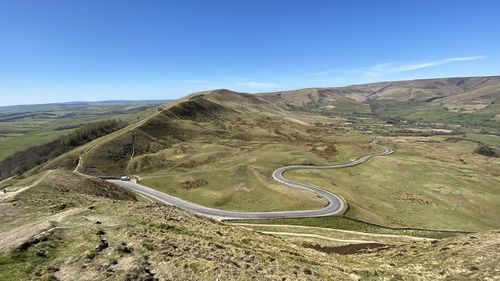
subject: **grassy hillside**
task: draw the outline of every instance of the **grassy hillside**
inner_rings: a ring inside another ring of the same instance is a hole
[[[100,198],[107,198],[111,200],[120,200],[137,201],[135,194],[104,181],[96,178],[79,175],[64,169],[57,169],[34,175],[22,181],[12,182],[5,188],[6,193],[2,192],[0,195],[0,204],[5,210],[1,216],[2,223],[0,227],[0,230],[10,229],[14,226],[31,222],[36,219],[52,215],[55,213],[84,204],[91,204]]]
[[[498,159],[474,153],[479,145],[499,146],[499,138],[495,133],[496,93],[497,78],[446,79],[380,83],[336,89],[309,89],[286,93],[257,96],[222,90],[197,93],[150,111],[150,115],[126,127],[78,147],[17,177],[0,182],[0,230],[0,280],[81,280],[284,280],[462,280],[483,280],[496,277],[500,239],[496,215],[499,211],[500,163]],[[351,161],[361,156],[378,151],[381,147],[368,145],[374,138],[397,149],[394,155],[374,158],[367,163],[353,168],[329,171],[303,170],[288,172],[285,176],[328,189],[343,196],[349,204],[348,217],[388,226],[399,226],[480,231],[487,232],[464,234],[440,231],[391,229],[346,218],[331,217],[269,221],[238,222],[230,225],[202,218],[173,207],[163,206],[89,175],[108,176],[132,175],[141,183],[191,201],[220,209],[253,211],[310,209],[324,207],[325,201],[313,194],[278,185],[271,178],[272,170],[292,163],[320,165]],[[465,126],[435,124],[445,115]]]
[[[346,215],[354,218],[386,225],[408,226],[439,229],[479,230],[500,228],[495,218],[499,211],[500,193],[500,163],[497,159],[474,154],[475,143],[464,141],[450,143],[443,137],[421,138],[399,138],[387,138],[385,141],[397,149],[395,154],[389,157],[376,158],[363,165],[348,169],[328,171],[313,170],[293,171],[286,174],[289,178],[316,184],[338,193],[346,199],[350,207]]]
[[[138,175],[143,183],[178,196],[209,206],[233,210],[272,210],[318,208],[324,206],[324,200],[313,194],[286,188],[275,184],[269,176],[274,169],[290,163],[327,163],[335,159],[341,160],[347,150],[339,149],[340,155],[329,155],[322,150],[333,143],[332,136],[335,132],[328,129],[316,128],[294,118],[294,116],[271,104],[255,96],[221,90],[208,93],[197,94],[170,106],[145,121],[87,145],[49,163],[45,168],[50,168],[62,165],[69,169],[73,169],[75,159],[82,155],[81,171],[89,174],[118,176],[126,174]],[[357,151],[358,155],[371,149],[367,144],[371,138],[355,137],[350,140],[344,140],[338,144],[339,148],[345,145]]]
[[[147,119],[68,153],[50,162],[40,170],[63,166],[73,170],[81,155],[79,170],[88,174],[112,176],[135,175],[141,183],[165,192],[206,206],[229,210],[259,211],[309,209],[322,207],[327,202],[313,194],[285,187],[274,182],[271,177],[272,171],[279,167],[292,164],[313,164],[320,165],[350,161],[380,149],[368,145],[377,135],[345,125],[339,130],[341,120],[334,116],[326,117],[315,114],[286,111],[255,96],[221,90],[192,95],[174,103]],[[474,154],[477,144],[466,140],[482,140],[490,144],[496,144],[496,136],[468,132],[456,141],[444,141],[449,137],[407,137],[397,136],[385,139],[389,145],[394,145],[397,150],[396,155],[374,159],[368,163],[352,169],[332,171],[295,171],[287,176],[328,189],[345,197],[350,207],[348,216],[385,225],[397,225],[432,228],[473,230],[498,228],[494,218],[500,198],[496,196],[498,161]],[[374,119],[360,119],[361,124],[369,124]],[[373,122],[372,127],[379,127],[380,123]],[[436,129],[433,134],[444,133]],[[396,128],[387,127],[397,133]]]
[[[37,184],[13,197],[0,199],[0,280],[170,280],[291,280],[368,280],[379,279],[406,280],[431,279],[435,280],[456,279],[480,280],[494,277],[500,236],[496,232],[464,235],[440,241],[419,241],[384,244],[347,244],[336,246],[320,242],[311,243],[300,240],[284,239],[205,219],[172,207],[136,201],[131,195],[98,179],[86,177],[63,170],[51,171]]]
[[[10,156],[0,162],[0,179],[5,179],[13,176],[20,175],[36,166],[60,155],[77,147],[129,125],[124,121],[115,119],[111,119],[102,121],[86,124],[66,135],[62,136],[55,140],[45,144],[34,146],[22,151],[17,152]]]
[[[56,104],[19,106],[0,107],[0,161],[17,152],[35,146],[51,142],[59,137],[67,134],[84,124],[115,118],[124,120],[128,122],[134,122],[152,114],[156,111],[156,107],[163,103],[162,101],[150,102],[138,102],[111,102]]]
[[[376,83],[335,88],[316,88],[282,92],[261,94],[261,97],[286,109],[321,113],[327,115],[351,115],[360,116],[371,114],[384,120],[458,124],[456,125],[491,127],[496,129],[500,129],[500,109],[498,105],[500,101],[500,76],[492,77],[456,78],[431,79]]]

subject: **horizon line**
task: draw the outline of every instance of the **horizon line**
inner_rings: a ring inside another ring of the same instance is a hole
[[[277,90],[273,91],[265,92],[246,92],[252,94],[263,94],[290,91],[310,89],[333,88],[343,88],[347,87],[365,85],[381,83],[390,83],[410,81],[436,80],[441,79],[449,79],[472,78],[489,78],[500,77],[500,73],[496,75],[484,75],[462,76],[449,76],[426,78],[421,78],[393,80],[377,81],[362,83],[356,83],[336,86],[306,87],[302,87],[290,89]],[[43,103],[36,103],[16,104],[0,105],[0,108],[23,106],[50,105],[65,104],[89,103],[110,102],[166,102],[176,100],[187,96],[196,93],[200,92],[213,91],[219,89],[226,89],[231,91],[238,92],[227,88],[215,88],[202,91],[198,91],[186,94],[177,98],[171,99],[138,99],[96,100],[74,100],[53,102]]]

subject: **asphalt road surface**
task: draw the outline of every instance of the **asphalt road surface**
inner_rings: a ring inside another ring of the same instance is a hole
[[[294,165],[282,167],[274,171],[272,174],[273,179],[289,187],[303,189],[320,195],[326,198],[329,203],[326,207],[315,210],[289,211],[251,212],[226,211],[207,207],[178,198],[148,187],[131,181],[109,180],[111,182],[157,200],[168,205],[173,205],[200,215],[220,220],[248,219],[265,219],[288,218],[295,218],[316,217],[340,215],[344,214],[347,209],[347,204],[342,198],[335,194],[316,186],[287,179],[282,175],[287,171],[301,169],[338,169],[352,167],[364,163],[375,156],[383,156],[393,154],[394,150],[388,147],[383,147],[384,151],[379,153],[367,155],[352,162],[348,163],[324,166]],[[377,141],[372,141],[371,145],[377,144]]]

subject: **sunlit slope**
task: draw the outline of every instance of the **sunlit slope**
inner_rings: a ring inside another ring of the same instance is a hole
[[[326,200],[311,193],[281,186],[271,178],[272,171],[279,167],[292,164],[327,164],[333,161],[347,161],[347,155],[358,157],[376,150],[367,144],[373,139],[369,136],[352,136],[347,139],[339,136],[333,129],[315,127],[298,120],[296,116],[256,96],[223,90],[216,90],[192,95],[175,103],[167,105],[160,111],[146,120],[104,137],[75,150],[45,165],[44,170],[62,165],[73,170],[79,162],[78,171],[83,173],[104,176],[138,175],[142,183],[176,196],[207,206],[230,210],[258,211],[316,209],[325,206]],[[337,149],[329,152],[333,146]]]
[[[165,107],[159,112],[142,123],[133,125],[119,132],[92,143],[88,144],[83,154],[83,162],[82,171],[93,174],[115,176],[130,172],[140,172],[146,167],[154,169],[157,163],[145,163],[134,161],[132,166],[130,166],[134,158],[157,153],[178,143],[204,141],[208,142],[220,140],[239,139],[245,140],[254,139],[267,139],[284,138],[277,134],[268,134],[268,131],[261,128],[249,128],[245,125],[251,120],[258,118],[266,119],[276,116],[285,116],[282,110],[255,96],[222,90],[196,94]],[[68,155],[48,165],[67,165],[69,156],[76,160],[76,155]]]
[[[333,114],[352,113],[373,115],[386,119],[433,122],[493,127],[498,128],[500,124],[500,77],[495,76],[491,77],[446,78],[374,83],[334,88],[316,88],[261,94],[261,97],[283,108],[302,111],[318,111],[324,114]]]
[[[129,192],[98,179],[72,173],[66,170],[56,170],[50,172],[37,184],[7,200],[0,200],[0,280],[148,280],[257,280],[379,280],[488,280],[497,277],[498,252],[500,239],[497,231],[463,235],[441,240],[418,240],[377,245],[379,249],[369,250],[369,244],[350,241],[360,237],[345,237],[340,248],[326,240],[313,241],[299,236],[292,240],[281,234],[263,234],[236,226],[227,225],[186,212],[174,207],[139,201]],[[378,239],[376,235],[365,237],[371,239]],[[31,180],[39,181],[41,174]]]

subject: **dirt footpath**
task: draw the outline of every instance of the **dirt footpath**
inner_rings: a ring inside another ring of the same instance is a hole
[[[0,251],[4,250],[8,248],[17,246],[22,244],[41,232],[48,229],[52,227],[52,222],[60,222],[69,216],[77,214],[85,210],[81,208],[73,208],[54,215],[45,218],[36,222],[17,227],[6,232],[0,234]]]

